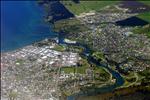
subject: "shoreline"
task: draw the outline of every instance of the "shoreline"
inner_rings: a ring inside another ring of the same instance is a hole
[[[33,41],[30,43],[24,44],[15,48],[8,49],[6,50],[2,50],[2,47],[1,50],[1,55],[3,53],[7,53],[15,51],[21,49],[25,47],[30,46],[36,43],[44,41],[47,39],[55,40],[56,36],[54,36],[58,34],[54,34],[54,35],[46,37],[45,38],[34,41]]]
[[[131,95],[137,92],[141,92],[144,93],[142,92],[150,93],[150,90],[145,86],[139,85],[135,85],[137,86],[131,86],[118,89],[116,89],[112,92],[109,92],[96,95],[92,96],[87,96],[83,97],[85,96],[81,97],[83,96],[79,97],[78,96],[78,100],[94,100],[92,99],[97,100],[109,100],[109,99],[121,96],[126,96]],[[99,99],[100,98],[102,99]]]
[[[1,54],[13,53],[16,52],[21,51],[20,54],[16,53],[17,54],[19,59],[18,59],[14,62],[16,65],[17,66],[22,64],[22,66],[24,69],[24,65],[27,64],[30,64],[29,65],[25,66],[26,68],[27,66],[27,72],[29,66],[30,65],[35,61],[34,66],[36,66],[38,68],[40,68],[39,64],[43,63],[43,65],[40,65],[45,67],[45,65],[49,67],[53,67],[52,63],[53,64],[57,66],[54,67],[61,67],[58,65],[62,64],[62,59],[60,59],[58,58],[62,55],[66,56],[64,58],[68,58],[67,56],[70,56],[70,58],[77,58],[72,60],[72,61],[76,61],[72,64],[74,66],[78,60],[78,51],[75,55],[75,53],[71,53],[64,50],[67,50],[62,47],[57,47],[57,49],[62,49],[66,52],[68,52],[69,53],[65,54],[61,53],[61,51],[57,51],[51,50],[50,44],[44,48],[41,47],[45,46],[45,43],[40,43],[43,41],[51,40],[55,41],[54,44],[55,45],[59,45],[59,46],[64,44],[67,46],[75,44],[74,45],[74,46],[83,47],[84,49],[82,53],[83,56],[87,57],[88,64],[89,63],[93,63],[101,67],[105,68],[105,71],[109,72],[109,73],[111,76],[110,80],[109,78],[110,83],[112,82],[111,81],[115,83],[111,84],[105,84],[99,85],[101,87],[96,87],[95,84],[89,88],[90,87],[86,87],[80,88],[79,92],[73,94],[65,97],[64,96],[62,92],[63,91],[59,91],[61,92],[63,96],[61,98],[63,97],[67,99],[68,100],[72,100],[76,99],[77,96],[78,100],[93,100],[93,98],[95,98],[94,100],[99,100],[99,98],[102,98],[102,100],[106,100],[121,96],[134,94],[135,93],[138,91],[146,91],[150,92],[150,90],[147,89],[147,87],[140,84],[141,85],[134,85],[125,87],[121,87],[123,86],[125,82],[125,78],[121,75],[123,74],[119,72],[118,69],[114,70],[113,69],[112,67],[109,67],[109,64],[110,63],[106,62],[107,65],[105,65],[92,57],[88,51],[90,51],[89,47],[81,43],[78,43],[78,41],[74,41],[74,40],[59,36],[55,38],[49,37],[50,38],[47,37],[41,40],[33,42],[28,45],[23,46],[14,50],[7,51],[5,52],[1,52]],[[53,86],[51,88],[50,86],[50,91],[54,86],[54,85],[58,86],[59,78],[56,74],[54,74],[54,81],[57,83],[51,84],[49,84]],[[93,11],[89,12],[91,13],[83,13],[83,15],[75,17],[80,18],[88,16],[91,16],[96,13]],[[39,42],[39,48],[36,48],[36,47],[30,50],[30,47],[34,46],[34,44],[38,44]],[[57,63],[52,62],[51,58],[58,56],[55,60],[56,62]],[[69,65],[69,61],[67,65],[65,61],[63,65],[68,66]],[[29,59],[29,57],[31,61],[24,63],[26,64],[23,63]],[[23,60],[20,60],[19,56],[23,58]],[[8,62],[6,62],[7,65],[9,61],[11,61],[12,60],[8,59]],[[26,48],[25,52],[20,50],[25,49]],[[62,38],[63,39],[62,41],[58,38]],[[59,95],[59,93],[56,88],[56,91]],[[58,73],[56,71],[55,73],[60,74],[59,73],[59,70]],[[27,55],[25,60],[25,55]],[[34,67],[32,66],[30,66],[30,68]],[[59,34],[60,34],[60,32],[56,33]],[[14,58],[14,55],[11,57]],[[60,64],[58,63],[60,60]],[[42,71],[41,69],[38,70]],[[50,78],[52,77],[47,76]],[[72,55],[72,56],[69,55],[73,54]],[[45,77],[44,74],[43,77]],[[9,59],[9,54],[8,57]]]

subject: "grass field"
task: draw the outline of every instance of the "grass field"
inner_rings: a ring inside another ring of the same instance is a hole
[[[110,79],[110,73],[108,73],[105,69],[101,67],[96,67],[96,65],[94,69],[93,72],[94,70],[94,75],[96,80],[107,81]],[[61,68],[61,73],[62,71],[66,74],[75,73],[76,71],[77,70],[77,73],[80,74],[86,74],[86,70],[90,67],[86,66],[80,66],[82,67],[77,67],[77,68],[76,70],[76,67],[65,67]],[[98,77],[95,75],[100,75]]]
[[[63,72],[67,74],[74,73],[76,72],[76,67],[65,67],[61,68],[61,71],[65,71]],[[77,73],[81,74],[85,74],[86,73],[86,69],[89,67],[83,66],[79,67],[77,67]]]
[[[65,67],[61,68],[61,71],[65,71],[63,72],[67,74],[71,73],[75,73],[76,69],[77,71],[77,73],[84,74],[86,73],[86,69],[89,68],[89,64],[86,59],[82,59],[81,63],[82,61],[82,65],[81,66],[77,66],[76,68],[76,66],[70,67]]]
[[[92,55],[94,58],[98,60],[101,59],[101,60],[104,59],[103,53],[101,52],[94,52]]]
[[[24,60],[22,59],[18,59],[14,62],[18,65],[22,65],[24,62]]]
[[[145,4],[150,6],[150,1],[146,0],[148,1],[144,0],[139,0],[139,2],[141,2]]]
[[[131,72],[127,75],[123,75],[123,77],[125,80],[125,82],[123,86],[121,87],[127,87],[134,84],[136,81],[137,80],[134,72]]]
[[[74,14],[76,15],[80,15],[80,14],[85,12],[86,13],[92,10],[98,11],[102,8],[109,5],[109,6],[115,4],[119,2],[120,1],[109,1],[105,0],[107,1],[98,0],[100,1],[96,0],[94,1],[79,1],[81,2],[77,4],[71,1],[64,1],[62,2],[68,9],[69,10]]]
[[[150,23],[150,12],[146,12],[138,15],[136,16]]]
[[[150,23],[149,25],[142,27],[137,27],[133,29],[133,33],[138,34],[145,34],[149,39],[150,37]]]
[[[74,73],[76,72],[76,67],[65,67],[61,68],[61,71],[65,71],[63,72],[67,74]],[[89,67],[83,66],[79,67],[77,67],[77,73],[81,74],[85,74],[86,73],[86,69]]]
[[[57,45],[52,49],[54,50],[63,52],[64,50],[65,52],[65,47],[62,45]]]
[[[64,73],[68,74],[76,72],[75,71],[75,67],[64,67],[60,69],[62,70],[60,71],[64,71]]]
[[[82,59],[82,65],[81,66],[77,66],[76,68],[76,66],[70,67],[63,67],[62,66],[61,71],[65,71],[63,72],[67,74],[74,73],[77,71],[77,73],[82,74],[86,74],[86,70],[90,68],[90,66],[86,59]],[[104,68],[95,66],[94,64],[93,67],[92,67],[95,74],[98,73],[96,74],[100,74],[101,77],[108,79],[110,75],[109,74]]]
[[[138,17],[144,20],[149,22],[150,24],[150,12],[147,12],[140,14],[136,17]],[[146,4],[144,5],[149,5],[150,7],[150,1],[146,0],[148,1],[144,0],[146,1],[142,0],[137,0],[140,2]]]
[[[86,31],[89,29],[78,20],[74,18],[75,19],[68,19],[62,20],[55,22],[54,27],[54,31],[57,32],[62,31],[66,33],[74,33]]]

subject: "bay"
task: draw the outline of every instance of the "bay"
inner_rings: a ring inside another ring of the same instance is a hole
[[[44,9],[38,5],[36,1],[1,1],[1,52],[5,52],[14,50],[30,44],[48,37],[52,37],[57,33],[54,33],[48,24],[44,22],[44,18],[43,17],[45,14]]]

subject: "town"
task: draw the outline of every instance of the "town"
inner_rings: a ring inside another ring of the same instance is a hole
[[[57,48],[58,49],[55,48],[59,45],[55,42],[46,39],[44,40],[29,46],[24,47],[14,51],[7,53],[2,53],[1,63],[2,77],[2,95],[5,95],[4,99],[8,97],[15,98],[22,98],[20,99],[26,98],[33,99],[38,98],[38,94],[40,99],[47,98],[51,98],[55,99],[59,98],[58,93],[61,97],[61,89],[66,95],[70,95],[74,93],[79,92],[80,88],[79,87],[87,86],[91,86],[90,82],[101,85],[112,84],[116,81],[113,79],[109,72],[108,72],[101,68],[97,69],[96,67],[94,68],[93,66],[89,65],[87,61],[80,57],[77,53],[64,51],[55,51],[58,50],[62,50]],[[6,85],[10,83],[9,87]],[[25,95],[23,97],[23,94],[27,94]],[[101,75],[106,75],[104,76],[106,77],[102,76]],[[47,42],[47,45],[43,45],[46,44]],[[43,44],[42,46],[40,45]],[[67,82],[70,81],[69,83]],[[72,92],[69,91],[71,90]],[[20,97],[17,96],[19,95]]]
[[[119,23],[127,19],[134,18],[139,21],[138,13],[129,13],[131,9],[122,8],[116,4],[114,5],[104,7],[98,11],[92,10],[78,14],[73,17],[61,20],[54,22],[52,27],[54,31],[58,34],[56,38],[47,38],[41,41],[33,43],[32,44],[12,51],[6,52],[1,53],[1,96],[2,100],[69,100],[67,99],[80,95],[85,94],[85,95],[98,94],[109,92],[115,93],[118,89],[124,89],[132,87],[141,86],[149,88],[150,78],[149,70],[150,68],[150,40],[148,35],[141,32],[137,34],[135,30],[140,28],[144,30],[150,27],[149,23],[143,26],[137,26],[139,25],[132,26],[120,25]],[[74,6],[64,1],[60,1],[67,7],[69,5]],[[48,23],[51,17],[49,16],[45,19]],[[42,2],[41,0],[41,4],[47,3],[49,2]],[[53,1],[54,4],[58,3],[57,1]],[[121,91],[120,93],[114,95],[121,95]],[[48,4],[44,5],[48,8]],[[75,100],[73,99],[68,99],[70,100]]]

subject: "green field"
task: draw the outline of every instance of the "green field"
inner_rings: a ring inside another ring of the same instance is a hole
[[[77,4],[71,1],[62,1],[62,2],[72,13],[76,15],[80,15],[80,14],[85,12],[86,13],[92,10],[98,11],[102,8],[109,5],[109,6],[115,4],[119,2],[120,1],[106,1],[108,0],[104,1],[100,0],[99,1],[97,0],[95,1],[79,1],[81,2]]]
[[[61,71],[65,71],[63,72],[68,74],[71,73],[75,73],[76,70],[78,72],[76,73],[85,74],[86,73],[86,69],[88,69],[90,67],[89,64],[86,59],[82,59],[81,62],[82,64],[80,66],[66,67],[61,68]]]
[[[138,72],[139,75],[147,77],[150,77],[150,69],[147,69],[141,72]]]
[[[110,75],[104,68],[98,67],[95,66],[93,72],[94,70],[94,75],[96,80],[107,81],[110,79]],[[65,67],[61,68],[61,72],[64,72],[66,74],[75,73],[77,69],[77,73],[80,74],[86,74],[86,69],[90,68],[87,66],[82,66],[80,67],[75,68],[77,67]]]
[[[69,33],[74,33],[86,31],[89,29],[78,20],[74,18],[72,19],[66,19],[58,21],[54,23],[54,31],[57,32],[64,31],[62,32]]]
[[[135,75],[137,73],[131,72],[127,75],[122,75],[125,81],[125,82],[122,87],[127,87],[132,85],[135,84],[138,79],[137,78]]]
[[[95,52],[91,55],[96,59],[99,60],[103,60],[104,58],[103,53],[101,52]]]
[[[138,72],[138,73],[140,77],[145,77],[141,79],[141,83],[146,83],[150,84],[150,68],[148,68],[143,71],[142,72]],[[150,91],[150,86],[149,89]]]
[[[76,72],[75,71],[75,67],[64,67],[60,69],[62,70],[60,71],[64,71],[64,73],[68,74]]]
[[[91,68],[90,66],[86,59],[82,59],[82,64],[81,65],[76,67],[77,66],[67,67],[62,67],[61,69],[61,73],[62,71],[67,74],[78,72],[76,73],[82,74],[86,74],[86,70],[89,69],[93,69],[94,73],[95,74],[99,74],[101,78],[106,79],[104,80],[108,80],[110,76],[108,72],[103,68],[102,67],[98,67],[95,65],[94,64]]]
[[[16,59],[15,64],[18,65],[22,65],[24,62],[24,60],[22,59]]]
[[[150,23],[149,25],[142,27],[137,27],[133,29],[133,33],[138,34],[145,34],[149,39],[150,37]]]
[[[85,74],[86,73],[86,69],[89,67],[83,66],[79,67],[75,68],[77,67],[65,67],[61,68],[61,71],[65,71],[63,72],[67,74],[74,73],[75,73],[77,69],[77,73],[81,74]]]
[[[86,69],[89,67],[83,66],[79,67],[75,68],[77,67],[65,67],[61,68],[61,71],[65,71],[63,72],[67,74],[74,73],[75,73],[77,69],[77,73],[81,74],[85,74],[86,73]]]
[[[150,12],[146,12],[138,15],[136,16],[150,23]]]
[[[142,0],[138,0],[141,2],[145,4],[150,6],[150,1],[146,0],[148,1],[144,0],[146,1]]]
[[[52,49],[54,50],[63,52],[64,50],[65,52],[65,47],[62,45],[57,45]]]
[[[150,12],[147,12],[140,14],[136,17],[138,17],[144,20],[149,22],[150,24]],[[148,1],[144,0],[146,1],[142,0],[137,0],[140,2],[144,3],[145,5],[149,5],[150,7],[150,1],[146,0]]]

